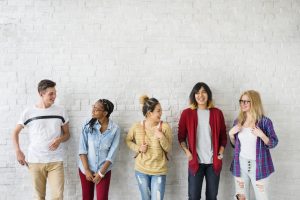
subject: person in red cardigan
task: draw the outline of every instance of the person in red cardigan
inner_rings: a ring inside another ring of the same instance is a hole
[[[222,111],[213,105],[212,97],[212,93],[209,87],[206,83],[200,82],[193,87],[189,97],[191,107],[183,110],[179,121],[178,138],[180,145],[187,157],[189,162],[188,183],[188,200],[201,200],[201,195],[202,185],[204,177],[206,181],[206,200],[216,200],[217,198],[223,154],[227,141],[226,128]]]

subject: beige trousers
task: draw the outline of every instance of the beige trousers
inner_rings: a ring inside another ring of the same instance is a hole
[[[64,171],[63,162],[52,162],[50,163],[29,163],[29,169],[32,179],[35,195],[35,200],[45,200],[46,192],[46,188],[47,178],[48,180],[50,185],[51,193],[51,199],[54,200],[63,200],[64,184]]]

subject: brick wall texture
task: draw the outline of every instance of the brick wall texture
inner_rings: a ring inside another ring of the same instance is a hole
[[[116,163],[113,169],[110,193],[110,200],[135,200],[140,199],[133,168],[134,160],[123,139],[132,123],[143,118],[138,99],[140,95],[147,94],[160,100],[163,108],[163,119],[171,125],[175,138],[177,138],[177,125],[181,111],[188,106],[188,96],[194,84],[200,81],[205,82],[211,87],[215,103],[224,113],[227,129],[231,127],[239,109],[238,100],[242,90],[253,89],[260,91],[267,115],[272,119],[279,139],[279,145],[271,151],[276,171],[270,178],[270,200],[295,199],[299,196],[300,177],[299,173],[300,163],[300,137],[299,133],[300,125],[300,0],[0,0],[0,174],[0,200],[32,199],[33,193],[28,169],[17,164],[10,135],[23,109],[39,100],[36,89],[38,81],[46,78],[54,80],[57,84],[57,103],[66,107],[70,118],[71,139],[67,143],[65,159],[65,200],[81,200],[81,187],[78,175],[77,160],[78,142],[82,124],[90,115],[92,105],[98,98],[107,98],[113,101],[116,106],[112,118],[122,128],[122,140]],[[165,196],[166,200],[187,200],[187,160],[175,139],[170,159]],[[218,196],[220,200],[233,200],[234,188],[233,178],[229,170],[233,150],[228,144],[225,153]],[[26,152],[28,145],[28,134],[25,129],[20,136],[22,150]]]

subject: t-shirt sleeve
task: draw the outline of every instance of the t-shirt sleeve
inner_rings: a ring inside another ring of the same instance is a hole
[[[69,118],[66,110],[63,108],[63,110],[62,114],[65,121],[64,122],[62,125],[64,125],[69,122]]]
[[[18,124],[23,125],[21,126],[25,127],[25,123],[27,119],[26,115],[27,111],[26,113],[27,110],[28,109],[24,110],[21,114],[17,123]]]

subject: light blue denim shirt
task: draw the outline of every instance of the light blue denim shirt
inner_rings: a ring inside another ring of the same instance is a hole
[[[112,167],[117,154],[120,140],[120,129],[118,125],[111,120],[109,120],[108,127],[106,131],[100,134],[100,129],[101,127],[100,122],[96,121],[92,130],[89,126],[88,122],[83,126],[81,136],[80,134],[79,150],[79,154],[86,154],[88,159],[88,163],[89,167],[92,172],[98,172],[106,161],[110,161],[112,163],[109,167],[106,172],[108,172]],[[82,173],[86,173],[85,172],[83,165],[79,157],[79,167]]]

